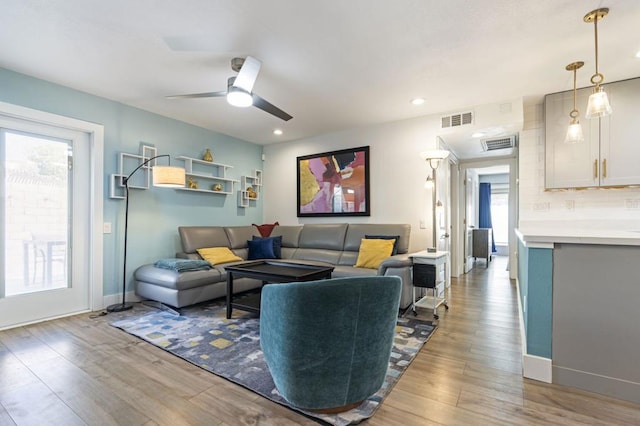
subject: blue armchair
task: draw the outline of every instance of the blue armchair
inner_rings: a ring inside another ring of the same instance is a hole
[[[284,398],[294,406],[306,410],[327,413],[336,413],[354,408],[377,391],[383,384],[392,348],[399,306],[402,282],[398,276],[370,276],[332,279],[299,283],[276,284],[266,285],[262,291],[260,322],[260,340],[265,359],[277,389]]]

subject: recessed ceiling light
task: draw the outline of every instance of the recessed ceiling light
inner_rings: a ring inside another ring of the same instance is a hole
[[[476,132],[472,134],[471,137],[475,138],[479,138],[486,135],[485,134],[484,132]]]
[[[425,99],[423,98],[415,98],[411,100],[411,104],[414,105],[421,105],[425,103]]]
[[[273,129],[273,134],[276,135],[282,135],[283,133],[284,132],[280,129],[275,129],[274,131]]]

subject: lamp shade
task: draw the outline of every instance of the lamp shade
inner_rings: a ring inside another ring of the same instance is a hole
[[[582,127],[580,123],[576,120],[573,120],[569,126],[566,135],[565,139],[565,143],[579,143],[584,141],[584,137]]]
[[[608,97],[606,93],[602,87],[598,86],[590,96],[588,102],[587,109],[585,115],[587,119],[607,116],[612,113],[612,109],[609,102]]]
[[[155,166],[152,168],[153,174],[153,185],[161,187],[185,187],[185,169],[180,167],[164,166]]]

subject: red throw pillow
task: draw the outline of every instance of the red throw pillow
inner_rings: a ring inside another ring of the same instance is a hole
[[[276,221],[275,223],[271,224],[261,224],[263,225],[251,224],[254,226],[258,229],[258,231],[262,237],[269,237],[275,227],[276,226],[280,224]]]

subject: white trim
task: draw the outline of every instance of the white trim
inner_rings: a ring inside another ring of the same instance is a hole
[[[524,322],[524,316],[521,304],[520,284],[518,279],[516,277],[516,284],[520,331],[522,350],[522,363],[523,369],[522,373],[523,377],[548,383],[552,383],[552,360],[550,359],[528,354],[527,351],[527,343]]]
[[[122,293],[117,293],[119,294],[114,294],[102,296],[101,301],[104,306],[108,306],[116,304],[122,304]],[[143,300],[132,291],[125,293],[125,298],[126,302],[139,302]]]
[[[523,357],[523,376],[526,378],[532,379],[547,383],[552,383],[552,360],[550,359],[533,355],[525,354]]]
[[[90,202],[91,207],[90,218],[90,233],[89,238],[91,249],[91,255],[89,267],[90,281],[90,310],[98,310],[102,308],[103,290],[103,173],[104,137],[104,126],[98,124],[11,104],[0,101],[0,114],[12,118],[31,121],[42,124],[46,124],[83,132],[89,134],[91,155]]]

